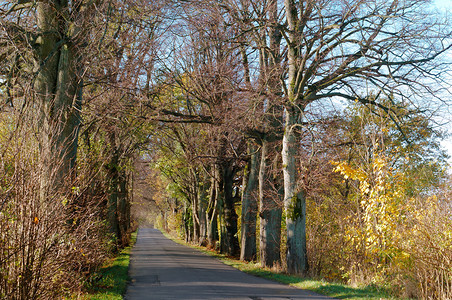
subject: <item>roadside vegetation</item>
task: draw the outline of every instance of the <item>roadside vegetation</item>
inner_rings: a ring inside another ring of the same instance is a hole
[[[95,283],[94,274],[98,274],[101,286],[113,285],[113,275],[97,273],[109,261],[129,245],[131,233],[137,228],[131,214],[133,191],[132,175],[134,162],[142,146],[148,143],[149,122],[144,122],[135,103],[137,95],[129,92],[140,89],[136,81],[130,80],[141,76],[136,65],[146,62],[137,53],[148,56],[142,48],[123,56],[118,54],[125,49],[120,45],[143,43],[150,48],[154,43],[142,39],[140,32],[150,30],[151,25],[141,26],[144,19],[156,9],[151,2],[141,17],[126,15],[122,11],[132,2],[72,1],[3,1],[0,7],[0,299],[59,299],[83,294],[87,282]],[[126,257],[124,252],[110,267],[123,270],[121,289],[125,287]],[[131,18],[136,22],[124,27],[125,18]],[[130,57],[128,64],[122,60]]]
[[[107,260],[98,270],[90,275],[85,285],[85,293],[79,298],[89,300],[116,300],[114,299],[122,300],[129,282],[129,276],[128,272],[130,261],[131,250],[136,241],[137,231],[133,233],[132,232],[130,245],[125,248],[115,257]]]

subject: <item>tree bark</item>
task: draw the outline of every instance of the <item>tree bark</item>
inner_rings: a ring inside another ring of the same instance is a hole
[[[108,165],[109,193],[107,204],[107,221],[110,233],[114,238],[119,249],[126,246],[129,240],[128,238],[130,226],[130,202],[129,195],[130,181],[130,176],[128,176],[128,170],[124,167],[125,163],[125,158],[120,156],[123,152],[120,143],[120,139],[115,131],[109,132],[109,139],[112,155]]]
[[[68,2],[63,1],[62,3],[55,1],[38,1],[37,6],[37,26],[39,37],[36,42],[35,53],[37,73],[35,84],[36,97],[40,108],[40,148],[42,163],[41,198],[51,194],[61,186],[66,180],[70,180],[74,176],[78,139],[78,132],[80,124],[81,92],[81,83],[78,76],[79,70],[79,54],[76,49],[76,43],[72,38],[78,29],[74,22],[70,22]]]
[[[208,217],[207,230],[207,239],[208,247],[212,249],[216,249],[216,243],[218,240],[218,223],[217,219],[218,215],[218,211],[217,209],[213,209],[209,218]]]
[[[285,114],[285,131],[283,141],[282,157],[283,161],[284,185],[284,204],[286,217],[287,237],[287,251],[286,260],[288,273],[293,274],[305,274],[308,270],[308,266],[306,244],[306,203],[303,191],[298,185],[298,176],[296,159],[298,155],[299,143],[300,138],[299,131],[296,127],[299,123],[300,113],[298,107],[292,106],[287,106]]]
[[[192,228],[190,220],[191,219],[190,210],[186,205],[184,208],[184,215],[183,213],[185,236],[185,240],[186,242],[190,242],[192,239]]]
[[[258,179],[260,162],[259,157],[260,153],[255,145],[249,143],[248,151],[250,156],[250,160],[244,174],[244,182],[243,184],[244,188],[242,196],[241,227],[241,250],[240,259],[246,261],[254,261],[257,255],[256,244],[256,227],[258,203]]]
[[[233,181],[235,173],[233,166],[230,163],[226,162],[222,164],[222,177],[223,207],[223,219],[224,223],[222,227],[221,248],[222,253],[231,256],[238,256],[240,252],[238,239],[237,234],[238,230],[237,223],[238,216],[235,210],[234,204],[233,189]]]
[[[128,193],[128,178],[126,170],[120,170],[119,174],[118,191],[117,214],[119,228],[118,235],[119,247],[122,248],[128,245],[129,239],[129,233],[130,221],[127,215],[128,211],[129,202]]]
[[[281,224],[282,214],[282,186],[279,178],[280,160],[279,152],[281,148],[282,132],[282,107],[280,102],[282,94],[282,87],[280,81],[280,64],[281,60],[280,51],[280,47],[282,36],[278,26],[278,4],[276,0],[270,0],[268,3],[268,32],[264,31],[261,43],[266,46],[268,38],[268,47],[262,47],[260,54],[260,61],[261,67],[260,84],[263,90],[267,90],[267,104],[265,109],[264,132],[261,142],[262,143],[260,169],[259,176],[259,204],[260,226],[260,249],[261,265],[265,267],[271,267],[280,263]]]
[[[200,238],[200,226],[198,214],[199,213],[198,208],[199,205],[198,204],[199,199],[198,198],[195,194],[194,196],[191,203],[192,205],[192,212],[193,232],[193,240],[191,240],[195,243],[198,243]]]
[[[199,244],[203,246],[207,245],[206,244],[207,230],[206,209],[207,203],[207,192],[204,183],[200,184],[200,190],[198,194],[199,195],[198,206],[198,211],[200,230]]]
[[[119,190],[120,180],[120,176],[118,168],[118,164],[119,160],[116,150],[109,164],[109,195],[107,203],[107,221],[110,234],[114,237],[115,242],[117,247],[120,239],[121,239],[119,226],[118,215],[118,203],[120,191]]]
[[[281,224],[282,210],[280,199],[282,189],[279,185],[272,164],[276,162],[278,156],[273,149],[270,149],[272,144],[265,139],[262,144],[261,153],[261,161],[259,175],[259,205],[260,227],[260,253],[261,265],[264,267],[272,267],[280,263]]]
[[[285,9],[287,22],[289,30],[288,35],[288,64],[287,97],[285,105],[285,115],[283,145],[282,151],[284,182],[284,204],[286,217],[287,237],[287,249],[286,260],[288,273],[293,274],[306,274],[308,270],[308,266],[306,246],[306,204],[304,194],[302,190],[298,185],[297,157],[299,152],[300,133],[301,116],[308,102],[304,99],[300,89],[299,73],[301,54],[300,43],[297,42],[302,35],[302,31],[315,4],[315,1],[310,0],[303,3],[297,3],[293,0],[284,0]],[[297,4],[302,11],[298,12]]]
[[[207,217],[206,215],[207,223],[207,239],[208,247],[215,249],[216,247],[216,243],[218,240],[218,224],[217,220],[218,214],[218,194],[219,190],[218,185],[218,180],[216,179],[217,173],[216,168],[217,168],[216,164],[213,164],[213,170],[214,176],[211,177],[209,204],[207,211]]]

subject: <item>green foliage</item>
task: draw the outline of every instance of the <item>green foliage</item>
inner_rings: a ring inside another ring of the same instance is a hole
[[[383,109],[376,107],[353,104],[346,110],[344,118],[344,129],[340,134],[353,144],[349,158],[353,164],[360,164],[363,168],[373,160],[372,155],[377,152],[382,156],[390,158],[390,166],[405,174],[413,174],[405,179],[406,184],[410,189],[409,193],[413,195],[430,193],[432,186],[439,185],[444,178],[448,158],[445,150],[441,148],[440,141],[443,136],[441,132],[436,130],[430,117],[417,110],[410,107],[407,103],[399,102],[391,98],[382,101],[381,105],[388,108],[389,112]]]

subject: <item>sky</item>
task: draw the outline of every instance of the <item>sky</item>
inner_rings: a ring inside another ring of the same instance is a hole
[[[450,116],[445,116],[445,120],[449,120],[449,123],[444,125],[444,130],[447,130],[450,136],[442,142],[442,145],[447,149],[450,156],[449,162],[452,166],[452,115],[448,115]],[[435,0],[434,3],[441,11],[449,12],[451,16],[452,14],[452,0]],[[452,108],[447,110],[452,113]],[[452,52],[448,55],[452,56]]]
[[[434,2],[436,6],[441,7],[439,8],[443,8],[452,9],[452,0],[435,0]]]

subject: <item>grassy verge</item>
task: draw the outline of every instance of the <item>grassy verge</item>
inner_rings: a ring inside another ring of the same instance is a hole
[[[99,269],[92,277],[94,282],[88,289],[88,294],[84,295],[83,299],[90,300],[122,300],[126,289],[129,278],[128,275],[128,269],[130,261],[130,256],[131,250],[136,241],[137,232],[133,232],[131,238],[131,246],[127,247],[120,252],[118,256],[106,262],[104,266]]]
[[[245,262],[227,257],[214,251],[201,247],[188,244],[188,246],[199,250],[218,259],[224,263],[240,270],[246,273],[283,283],[294,287],[312,291],[324,295],[340,299],[361,300],[371,300],[394,299],[398,299],[390,296],[388,291],[382,288],[378,288],[374,286],[354,287],[338,283],[333,283],[322,280],[319,280],[299,277],[261,268],[259,264],[250,262]],[[185,242],[181,240],[164,233],[165,236],[180,244],[187,245]]]

